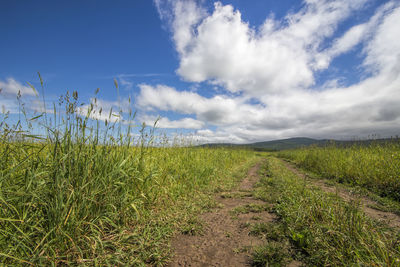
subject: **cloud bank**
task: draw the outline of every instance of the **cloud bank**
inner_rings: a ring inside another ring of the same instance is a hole
[[[195,117],[192,129],[197,129],[196,136],[201,142],[219,141],[247,142],[297,136],[344,138],[374,134],[385,136],[398,135],[400,131],[400,30],[400,9],[398,1],[388,1],[377,8],[369,19],[357,25],[350,25],[339,33],[338,28],[357,12],[362,12],[371,2],[367,0],[348,1],[344,0],[305,0],[302,8],[295,13],[288,13],[283,19],[277,20],[271,15],[266,18],[263,24],[255,28],[242,19],[240,11],[231,6],[215,2],[213,11],[209,12],[199,2],[182,0],[154,0],[161,18],[170,31],[179,59],[177,73],[183,80],[199,84],[197,93],[179,90],[162,84],[155,86],[142,84],[136,102],[137,107],[143,112],[170,111]],[[347,86],[340,85],[340,76],[326,80],[323,85],[318,85],[317,79],[321,72],[330,72],[332,61],[351,52],[362,58],[357,68],[362,74],[362,80]],[[202,84],[211,84],[223,88],[223,92],[215,91],[212,97],[202,97]],[[164,124],[181,126],[164,118]],[[210,131],[209,126],[217,126],[215,131]]]

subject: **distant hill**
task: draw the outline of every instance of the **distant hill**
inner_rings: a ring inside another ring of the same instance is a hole
[[[201,146],[216,147],[222,147],[220,146],[229,147],[246,147],[251,148],[256,150],[271,151],[275,151],[289,149],[293,149],[313,145],[323,146],[333,142],[337,145],[342,146],[347,146],[355,144],[367,145],[372,142],[379,143],[391,141],[399,142],[399,138],[387,139],[360,140],[354,140],[344,141],[338,140],[320,139],[315,139],[303,137],[294,137],[296,138],[283,139],[270,141],[250,143],[251,144],[243,144],[221,143],[205,144]]]
[[[252,143],[248,144],[243,144],[221,143],[215,143],[205,144],[201,146],[216,147],[226,146],[233,147],[247,147],[252,148],[258,150],[268,150],[272,151],[297,148],[314,144],[324,144],[328,142],[328,140],[319,140],[310,138],[300,137],[285,139],[278,140],[268,141]]]
[[[319,140],[310,138],[300,137],[295,137],[297,138],[293,138],[277,140],[262,142],[258,142],[247,145],[248,146],[256,149],[269,150],[279,150],[292,149],[315,144],[325,144],[329,141],[327,140]]]

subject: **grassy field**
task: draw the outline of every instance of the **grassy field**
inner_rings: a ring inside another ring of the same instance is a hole
[[[171,257],[170,238],[178,232],[196,234],[201,226],[197,220],[198,213],[216,207],[213,193],[228,191],[244,178],[248,169],[263,157],[267,157],[260,173],[261,178],[253,194],[257,198],[269,203],[278,220],[266,224],[262,223],[251,225],[249,234],[262,236],[267,243],[254,251],[253,260],[254,266],[283,265],[295,260],[311,266],[331,265],[400,266],[400,235],[397,231],[375,221],[365,215],[357,202],[346,202],[337,195],[325,192],[307,182],[288,169],[276,156],[295,162],[300,167],[349,186],[365,188],[397,203],[400,199],[400,144],[398,140],[384,144],[354,145],[350,147],[327,146],[315,147],[263,154],[243,149],[199,147],[191,146],[190,142],[157,137],[154,127],[131,125],[135,115],[130,112],[129,120],[121,121],[122,111],[99,118],[100,112],[90,104],[83,114],[76,92],[63,97],[58,106],[54,105],[53,111],[30,116],[25,112],[23,104],[20,105],[20,119],[13,125],[8,124],[8,113],[2,113],[0,120],[0,265],[71,265],[94,266],[110,265],[159,266],[165,265]],[[247,206],[246,210],[260,208],[257,206]],[[233,215],[244,211],[235,209]],[[41,133],[37,133],[38,128],[44,129]]]
[[[293,161],[299,166],[307,170],[315,172],[325,178],[333,179],[341,183],[346,183],[352,186],[360,186],[376,193],[383,197],[388,197],[396,201],[400,201],[400,142],[398,138],[391,142],[381,143],[372,143],[368,145],[359,145],[355,144],[349,147],[339,147],[334,144],[322,147],[311,147],[301,149],[282,151],[277,156]]]
[[[154,127],[142,127],[138,136],[132,135],[132,127],[113,121],[111,112],[106,122],[90,119],[94,111],[89,108],[86,116],[79,112],[76,93],[71,97],[64,97],[62,106],[54,108],[54,113],[44,113],[31,118],[22,110],[21,115],[24,119],[11,126],[7,124],[8,114],[2,114],[0,138],[0,265],[127,265],[164,264],[170,255],[168,241],[175,231],[190,231],[198,212],[213,206],[212,192],[234,185],[255,159],[255,154],[247,150],[217,149],[173,145],[169,142],[155,143]],[[45,134],[40,136],[33,134],[35,127],[43,127]],[[60,108],[66,109],[59,113]]]
[[[253,234],[263,235],[266,240],[265,245],[258,248],[253,255],[256,266],[282,266],[294,260],[299,261],[308,266],[398,266],[400,262],[399,235],[397,230],[390,229],[366,216],[360,208],[360,203],[354,202],[346,202],[337,195],[332,193],[327,193],[301,179],[286,167],[280,159],[270,156],[261,172],[262,177],[255,192],[257,197],[273,205],[273,212],[277,214],[278,220],[268,224],[259,224],[253,225],[251,230]]]
[[[358,187],[363,193],[371,191],[367,195],[373,197],[387,209],[398,213],[398,202],[400,198],[400,144],[398,139],[384,143],[354,144],[350,146],[340,146],[333,144],[326,146],[315,146],[272,153],[262,171],[262,177],[255,194],[260,198],[273,204],[273,209],[280,219],[271,225],[259,225],[253,226],[253,232],[264,235],[266,239],[266,244],[258,249],[254,256],[254,261],[260,266],[267,264],[282,264],[287,263],[294,259],[311,266],[400,266],[399,231],[368,217],[361,208],[362,203],[356,200],[350,202],[346,201],[336,194],[323,191],[319,188],[290,170],[277,157],[291,161],[304,170],[311,171],[310,175],[315,179],[331,179],[333,185],[342,183],[349,189],[353,191]]]

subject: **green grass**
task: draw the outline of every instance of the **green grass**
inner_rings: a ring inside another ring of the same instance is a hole
[[[304,169],[312,171],[326,178],[336,180],[337,182],[350,184],[352,186],[358,186],[369,190],[378,194],[382,197],[387,197],[400,202],[400,144],[399,139],[395,139],[391,142],[381,143],[372,143],[368,145],[359,145],[355,144],[350,147],[340,147],[333,144],[325,147],[312,147],[300,149],[283,151],[279,152],[277,156],[288,159],[294,162]]]
[[[111,111],[106,122],[91,119],[93,110],[89,108],[86,115],[80,114],[77,93],[70,97],[67,93],[58,106],[54,105],[54,114],[41,114],[32,119],[22,108],[21,114],[25,119],[12,126],[7,124],[7,114],[1,114],[0,149],[0,265],[136,265],[140,266],[165,264],[170,256],[169,241],[172,235],[178,231],[190,234],[201,233],[201,225],[195,216],[202,211],[211,208],[215,205],[212,195],[214,191],[227,190],[243,178],[247,168],[258,159],[252,151],[217,148],[205,148],[177,145],[170,146],[170,142],[157,142],[153,127],[142,127],[137,137],[133,137],[133,126],[124,122],[116,123],[112,118]],[[39,136],[35,134],[39,125],[45,128],[45,135]]]
[[[253,253],[252,266],[262,267],[269,266],[284,266],[288,263],[290,258],[288,255],[287,245],[280,242],[268,241],[267,245],[260,246],[255,248]]]
[[[248,168],[264,155],[245,150],[221,148],[193,147],[189,144],[156,136],[153,127],[132,125],[135,113],[129,112],[128,119],[117,122],[115,118],[122,118],[122,111],[109,114],[105,121],[93,119],[94,107],[89,105],[86,114],[82,114],[76,91],[70,97],[67,93],[54,108],[54,112],[33,115],[26,112],[20,101],[21,120],[9,126],[7,113],[0,115],[0,265],[73,265],[92,266],[115,265],[126,266],[166,265],[171,254],[169,241],[176,232],[193,235],[202,234],[202,224],[197,215],[216,206],[213,196],[214,192],[227,192],[243,178]],[[334,194],[325,193],[307,184],[286,168],[280,160],[270,156],[261,172],[262,177],[255,192],[225,193],[221,197],[243,198],[251,195],[269,203],[264,205],[245,205],[232,210],[234,217],[241,213],[274,211],[279,219],[273,222],[249,224],[250,234],[259,236],[267,242],[253,251],[253,263],[257,266],[282,266],[295,259],[312,266],[331,265],[335,266],[364,265],[393,266],[400,265],[400,236],[398,232],[373,221],[362,212],[358,203],[347,203]],[[400,200],[400,144],[394,142],[383,145],[355,146],[349,148],[317,147],[292,151],[280,152],[279,156],[292,160],[304,168],[340,182],[379,193],[383,197]],[[377,198],[381,209],[393,209],[384,198]],[[38,127],[46,129],[38,135]]]
[[[266,222],[256,223],[252,224],[250,228],[250,233],[251,235],[260,236],[268,240],[279,241],[286,239],[283,233],[282,225],[276,222],[277,221],[271,221],[273,222],[269,222],[265,223]]]
[[[330,186],[335,187],[340,190],[346,191],[350,194],[361,198],[365,197],[375,202],[375,204],[368,205],[371,207],[378,210],[395,213],[395,214],[400,215],[400,202],[397,201],[391,198],[381,196],[375,192],[367,189],[368,188],[357,185],[352,185],[349,183],[340,183],[335,179],[327,179],[322,175],[302,168],[301,170],[304,175],[309,179],[323,181],[326,185]]]
[[[260,255],[265,254],[266,263],[279,263],[283,256],[277,253],[277,247],[290,252],[292,258],[299,260],[308,265],[315,266],[329,265],[334,266],[397,266],[400,262],[400,242],[398,230],[389,229],[366,216],[360,208],[359,203],[348,203],[334,194],[326,193],[313,186],[307,184],[295,174],[286,168],[282,162],[274,157],[270,157],[262,170],[262,177],[255,194],[274,205],[273,210],[278,215],[277,226],[269,228],[265,225],[255,225],[252,229],[253,233],[263,234],[267,240],[266,245],[254,255],[254,260],[258,262],[263,259]],[[287,246],[282,236],[290,241],[291,247]]]
[[[270,211],[271,209],[269,205],[265,204],[256,204],[250,203],[252,204],[248,204],[241,206],[236,207],[229,212],[233,215],[252,213],[260,213],[264,211]]]

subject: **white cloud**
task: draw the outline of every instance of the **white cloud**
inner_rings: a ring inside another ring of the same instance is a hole
[[[235,133],[230,133],[226,131],[220,131],[214,132],[210,130],[206,130],[208,131],[198,131],[194,133],[191,137],[195,143],[200,143],[198,144],[207,143],[244,143],[248,140],[247,139],[241,138]]]
[[[348,1],[344,0],[335,1],[306,1],[305,7],[297,13],[287,15],[284,21],[277,21],[269,17],[259,29],[255,29],[241,19],[241,13],[230,5],[224,5],[216,1],[214,12],[205,16],[205,11],[193,1],[175,1],[172,10],[172,19],[171,27],[177,50],[180,56],[180,65],[177,71],[184,79],[194,82],[210,81],[223,86],[232,93],[242,91],[255,95],[262,93],[273,93],[311,86],[314,82],[314,75],[313,70],[320,46],[325,39],[332,36],[338,24],[350,15],[353,10],[362,7],[367,0]]]
[[[18,113],[19,108],[18,107],[19,105],[17,99],[18,92],[23,96],[33,96],[36,94],[32,88],[23,85],[12,77],[10,77],[4,81],[0,80],[0,107],[2,111],[13,113]],[[29,105],[25,108],[33,108],[32,105]],[[26,100],[24,98],[23,104]]]
[[[2,113],[6,113],[8,112],[12,114],[18,112],[18,105],[14,100],[8,99],[0,99],[0,112]]]
[[[385,18],[379,27],[372,41],[366,46],[365,51],[367,56],[364,62],[365,65],[373,70],[383,73],[390,74],[394,78],[398,78],[400,71],[400,26],[400,6],[392,10]]]
[[[119,77],[119,83],[124,89],[129,91],[130,90],[132,89],[134,84],[133,83],[133,82],[123,77]]]
[[[124,101],[120,103],[117,101],[110,101],[99,99],[92,98],[89,104],[84,105],[77,108],[78,114],[85,117],[89,115],[90,119],[112,122],[116,122],[123,121],[123,114],[120,114],[120,111],[127,112],[127,110],[123,110],[123,108],[129,107],[128,101]]]
[[[184,114],[194,114],[200,120],[211,123],[215,125],[229,125],[239,123],[244,119],[244,116],[249,116],[258,117],[260,113],[258,110],[262,106],[245,104],[246,100],[245,98],[233,98],[223,95],[217,95],[212,98],[205,98],[194,92],[182,91],[180,92],[171,87],[160,85],[154,87],[149,85],[142,84],[140,93],[136,99],[136,104],[139,109],[151,111],[152,110],[174,111]]]
[[[13,78],[7,78],[5,82],[0,80],[0,84],[1,94],[3,94],[8,97],[12,96],[16,96],[19,92],[23,95],[28,95],[32,96],[36,94],[35,93],[33,89],[29,87],[23,85],[17,81]]]
[[[379,8],[375,14],[371,17],[369,21],[356,25],[352,27],[344,33],[341,37],[336,39],[331,47],[323,51],[316,56],[316,62],[315,69],[324,69],[328,67],[332,59],[340,55],[349,51],[353,48],[360,43],[369,39],[373,38],[378,26],[382,23],[383,18],[389,14],[392,11],[394,6],[395,6],[393,2],[389,2]]]
[[[200,129],[204,127],[205,125],[206,124],[202,121],[197,120],[192,118],[184,118],[177,120],[170,120],[166,117],[158,117],[145,115],[139,118],[139,121],[145,122],[147,126],[148,125],[152,125],[151,126],[155,124],[157,128],[172,129]]]
[[[168,21],[171,25],[173,32],[173,38],[177,49],[179,53],[185,53],[186,51],[191,45],[192,40],[194,36],[194,28],[199,21],[206,15],[206,11],[194,1],[185,1],[168,0],[164,1],[160,0],[155,0],[154,2],[159,13],[161,18]]]
[[[341,36],[335,38],[338,25],[366,5],[367,0],[347,1],[343,0],[329,1],[306,0],[300,12],[287,15],[284,20],[279,21],[270,16],[258,30],[242,20],[240,12],[229,5],[216,4],[213,12],[209,15],[194,1],[166,1],[171,7],[169,19],[176,48],[180,56],[180,65],[177,71],[185,80],[195,82],[209,82],[223,87],[226,91],[207,98],[201,95],[201,86],[196,92],[182,91],[163,85],[152,86],[144,84],[140,85],[141,90],[136,102],[137,107],[144,111],[171,111],[194,116],[205,125],[217,126],[215,131],[203,128],[195,132],[195,137],[202,142],[247,142],[298,136],[341,138],[360,137],[372,134],[380,134],[384,136],[398,135],[400,131],[400,77],[400,3],[390,1],[375,10],[375,14],[364,23],[348,27]],[[359,69],[366,68],[361,82],[345,87],[340,86],[339,77],[326,81],[320,88],[314,89],[316,75],[323,69],[329,70],[330,62],[335,58],[356,48],[359,56],[363,56],[363,62]],[[169,13],[163,8],[164,17]],[[195,19],[189,20],[189,13]],[[240,94],[232,96],[231,92]]]

